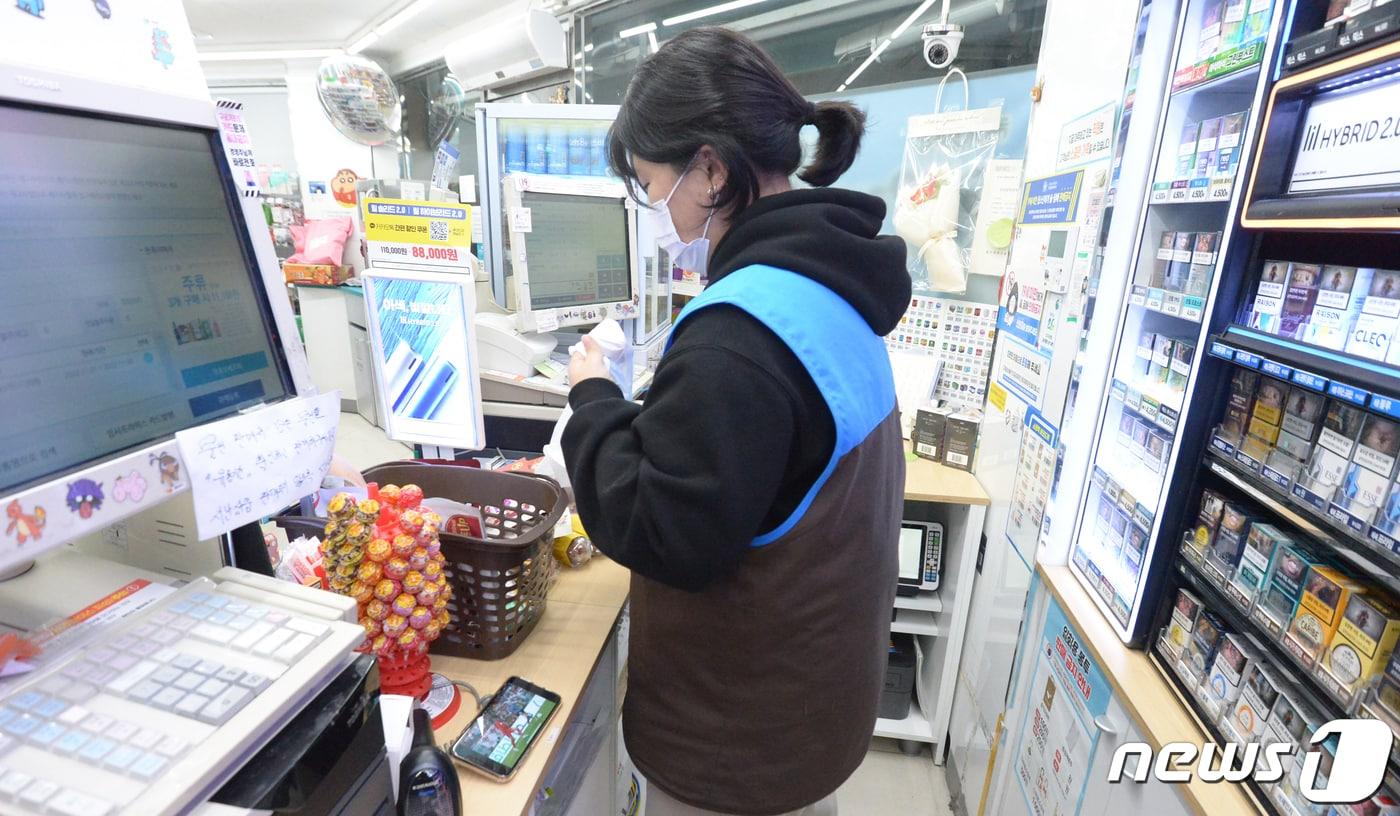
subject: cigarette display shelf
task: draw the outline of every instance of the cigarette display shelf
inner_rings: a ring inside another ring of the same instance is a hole
[[[1114,378],[1110,394],[1111,398],[1123,403],[1125,409],[1168,433],[1175,433],[1179,417],[1181,398],[1179,394],[1164,394],[1151,390],[1141,390],[1133,384]]]
[[[1171,96],[1178,97],[1205,91],[1226,92],[1238,90],[1248,92],[1257,80],[1257,74],[1266,50],[1266,41],[1261,38],[1238,46],[1225,52],[1178,70],[1173,77]]]
[[[1130,295],[1130,303],[1151,311],[1179,319],[1187,323],[1198,325],[1202,319],[1205,299],[1197,296],[1187,296],[1161,289],[1142,286],[1133,286]]]
[[[1235,324],[1211,338],[1206,350],[1213,356],[1319,392],[1393,419],[1400,419],[1400,369],[1383,363],[1359,358],[1287,338],[1281,338]]]
[[[1208,469],[1256,502],[1264,506],[1289,525],[1296,528],[1312,541],[1324,546],[1365,578],[1400,596],[1400,554],[1362,535],[1335,518],[1264,478],[1217,449],[1211,448],[1206,455]]]

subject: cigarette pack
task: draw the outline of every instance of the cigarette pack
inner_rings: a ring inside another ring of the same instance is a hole
[[[1219,117],[1205,120],[1201,123],[1196,147],[1195,164],[1191,178],[1206,178],[1212,176],[1217,159],[1218,138],[1223,124],[1223,118]]]
[[[1209,611],[1202,611],[1197,619],[1185,652],[1184,662],[1196,681],[1203,680],[1215,656],[1218,641],[1227,628],[1222,620]]]
[[[1216,177],[1233,177],[1237,170],[1244,127],[1248,116],[1247,112],[1239,112],[1223,116],[1220,134],[1218,140],[1215,173]],[[1267,31],[1267,11],[1265,15]]]
[[[1165,288],[1166,280],[1174,258],[1177,232],[1171,231],[1163,231],[1160,236],[1158,249],[1154,257],[1152,276],[1148,286],[1156,288]]]
[[[1305,465],[1305,460],[1296,458],[1287,451],[1276,446],[1265,460],[1265,467],[1283,476],[1289,483],[1283,487],[1290,487]],[[1284,432],[1280,432],[1280,443],[1285,436],[1295,439]]]
[[[1400,271],[1378,269],[1373,273],[1370,286],[1362,306],[1362,313],[1375,316],[1395,318],[1400,316]]]
[[[1258,437],[1270,446],[1274,446],[1280,431],[1279,426],[1268,423],[1261,415],[1256,412],[1250,422],[1248,429],[1249,434]]]
[[[1363,594],[1352,596],[1325,659],[1324,668],[1341,684],[1346,695],[1354,694],[1373,677],[1382,673],[1400,638],[1400,611],[1391,600],[1378,595]]]
[[[944,436],[943,463],[950,467],[970,471],[975,457],[981,419],[979,411],[953,413],[946,418]]]
[[[1207,556],[1223,567],[1228,576],[1240,559],[1247,539],[1250,525],[1255,518],[1249,507],[1233,502],[1226,502],[1219,526]]]
[[[1245,369],[1236,369],[1232,377],[1228,404],[1248,411],[1253,404],[1261,377],[1257,372]]]
[[[1192,265],[1199,265],[1212,268],[1215,264],[1222,233],[1218,232],[1200,232],[1195,234],[1195,241],[1191,261]]]
[[[929,408],[921,408],[916,411],[915,422],[911,438],[913,451],[919,457],[939,462],[942,457],[943,443],[947,418],[953,411],[948,407],[940,406]]]
[[[1218,526],[1224,514],[1227,502],[1222,495],[1212,489],[1206,489],[1202,491],[1198,520],[1213,527]]]
[[[1282,261],[1265,261],[1251,309],[1250,326],[1268,333],[1277,334],[1280,329],[1280,319],[1288,283],[1289,263]]]
[[[1275,443],[1275,448],[1299,463],[1305,462],[1310,455],[1313,448],[1311,441],[1293,434],[1285,430],[1281,430]]]
[[[1218,641],[1216,656],[1211,666],[1206,684],[1206,709],[1213,719],[1217,719],[1239,698],[1246,670],[1256,661],[1263,648],[1248,635],[1240,633],[1225,633]]]
[[[1201,602],[1195,595],[1184,589],[1179,589],[1167,630],[1166,637],[1161,641],[1173,658],[1179,658],[1189,639],[1197,618],[1202,608]]]
[[[1237,447],[1241,444],[1249,421],[1249,414],[1247,409],[1241,409],[1232,405],[1227,407],[1225,418],[1217,429],[1216,435]]]
[[[1175,341],[1166,335],[1155,335],[1151,363],[1148,374],[1149,380],[1166,383],[1168,378]]]
[[[1294,263],[1291,268],[1289,282],[1285,295],[1280,317],[1279,336],[1301,339],[1304,328],[1311,315],[1318,296],[1317,280],[1321,270],[1318,265]]]
[[[1363,312],[1357,316],[1345,346],[1345,353],[1352,355],[1378,361],[1386,360],[1392,345],[1397,319],[1393,317],[1379,316]]]
[[[1273,674],[1266,661],[1255,661],[1249,666],[1244,678],[1242,691],[1231,713],[1231,723],[1238,735],[1247,740],[1261,734],[1279,696],[1281,680]]]
[[[1365,593],[1365,588],[1334,568],[1318,565],[1310,568],[1294,618],[1285,637],[1285,643],[1295,655],[1309,663],[1321,657],[1331,642],[1340,624],[1352,596]]]
[[[1341,484],[1336,489],[1333,500],[1337,505],[1366,524],[1370,524],[1384,501],[1391,483],[1388,476],[1382,476],[1357,463],[1353,462],[1347,469]]]
[[[1320,446],[1314,448],[1312,456],[1308,462],[1304,471],[1297,479],[1305,488],[1326,499],[1331,496],[1344,478],[1348,464],[1346,458],[1327,448]]]
[[[1295,436],[1311,442],[1317,435],[1320,420],[1327,402],[1321,395],[1301,387],[1293,387],[1289,393],[1282,422],[1282,429]]]
[[[1251,415],[1253,420],[1259,420],[1277,427],[1281,422],[1288,386],[1281,381],[1270,377],[1263,377],[1257,390]]]
[[[1220,50],[1224,51],[1237,47],[1243,43],[1246,30],[1245,20],[1247,15],[1248,0],[1225,0],[1222,16],[1222,29],[1220,45]]]
[[[1200,122],[1189,122],[1182,126],[1178,151],[1176,174],[1176,179],[1189,179],[1195,166],[1195,153],[1200,130]],[[1209,0],[1214,3],[1217,0]]]
[[[1188,232],[1175,232],[1174,237],[1174,243],[1171,262],[1164,283],[1164,288],[1173,292],[1179,292],[1184,289],[1190,274],[1190,268],[1193,262],[1196,233]]]
[[[1144,331],[1140,333],[1136,349],[1136,358],[1133,373],[1137,375],[1147,376],[1150,372],[1153,353],[1157,335],[1150,331]]]
[[[1338,400],[1329,400],[1323,422],[1323,428],[1318,438],[1319,445],[1349,459],[1362,426],[1365,412],[1354,406]]]
[[[1397,453],[1400,453],[1400,425],[1393,421],[1373,414],[1367,414],[1364,419],[1361,432],[1353,456],[1354,462],[1387,478],[1395,471]]]
[[[1156,429],[1151,429],[1148,434],[1145,451],[1144,460],[1154,472],[1161,472],[1170,459],[1170,450],[1172,438],[1168,435]]]
[[[1320,559],[1300,543],[1279,546],[1269,576],[1268,589],[1259,605],[1267,612],[1269,617],[1278,624],[1286,624],[1294,615],[1301,595],[1305,578],[1310,568],[1321,563]]]
[[[1378,510],[1372,523],[1377,530],[1393,537],[1400,535],[1400,483],[1391,485],[1385,502]]]
[[[1223,0],[1205,0],[1203,7],[1197,54],[1197,63],[1206,60],[1213,56],[1220,50],[1222,32],[1224,4]]]
[[[1265,732],[1269,741],[1274,742],[1294,743],[1314,731],[1330,718],[1321,715],[1321,708],[1310,695],[1297,686],[1289,683],[1276,682],[1275,686],[1277,693],[1265,724]]]
[[[1172,357],[1166,381],[1169,388],[1175,391],[1184,391],[1189,378],[1196,349],[1194,345],[1184,340],[1178,340],[1172,346]]]

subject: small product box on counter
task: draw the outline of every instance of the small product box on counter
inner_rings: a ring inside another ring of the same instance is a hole
[[[1365,588],[1334,568],[1318,565],[1310,568],[1299,604],[1284,641],[1286,647],[1307,665],[1311,665],[1323,655],[1330,644],[1340,624],[1352,596],[1364,593]]]
[[[952,412],[950,408],[940,406],[917,409],[911,439],[913,451],[919,457],[941,462],[946,422],[948,417]]]
[[[1321,667],[1321,672],[1336,683],[1335,689],[1345,699],[1349,699],[1374,677],[1382,673],[1400,638],[1400,612],[1391,599],[1372,594],[1363,594],[1350,597],[1344,616]]]
[[[945,423],[944,438],[943,463],[950,467],[971,472],[975,458],[981,419],[980,412],[974,410],[955,413],[948,416]]]

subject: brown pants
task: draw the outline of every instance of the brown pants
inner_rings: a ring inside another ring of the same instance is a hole
[[[698,808],[679,801],[652,785],[647,787],[645,816],[729,816],[723,813]],[[833,793],[816,803],[788,813],[782,816],[837,816],[837,795]]]

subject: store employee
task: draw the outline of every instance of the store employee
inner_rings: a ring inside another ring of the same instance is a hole
[[[809,103],[756,44],[731,30],[704,28],[681,34],[640,65],[610,132],[610,166],[648,201],[676,265],[708,273],[709,285],[680,315],[644,407],[623,399],[595,345],[571,361],[573,413],[563,438],[564,452],[582,520],[600,549],[632,570],[629,681],[623,717],[626,748],[649,782],[647,814],[834,814],[836,790],[862,762],[871,737],[885,668],[904,480],[904,459],[892,377],[882,337],[895,327],[911,296],[903,242],[878,233],[886,206],[871,195],[827,188],[851,165],[859,148],[865,115],[846,102]],[[789,179],[801,162],[799,131],[814,124],[819,136],[814,160],[797,175],[816,189],[793,189]]]

